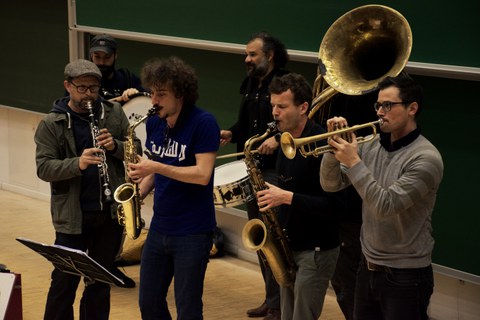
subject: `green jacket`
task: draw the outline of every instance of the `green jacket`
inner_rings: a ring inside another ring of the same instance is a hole
[[[51,207],[52,221],[56,232],[71,234],[82,234],[82,213],[80,203],[81,179],[82,172],[79,168],[79,162],[80,154],[77,153],[70,115],[67,111],[62,112],[61,105],[66,103],[66,97],[55,102],[54,109],[41,120],[35,133],[37,174],[40,179],[50,183],[51,189]],[[123,162],[124,156],[124,142],[128,132],[129,122],[120,104],[108,102],[103,100],[101,114],[98,125],[100,129],[106,127],[114,137],[117,148],[111,152],[106,151],[106,160],[108,168],[110,187],[113,193],[117,187],[125,182],[125,171]],[[112,206],[112,218],[116,218],[116,209],[118,205],[115,202]],[[140,140],[136,139],[138,154],[142,154]]]

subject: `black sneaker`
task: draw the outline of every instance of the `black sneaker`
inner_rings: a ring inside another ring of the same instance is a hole
[[[123,285],[119,284],[118,286],[120,287],[129,288],[134,288],[136,285],[135,281],[122,272],[119,268],[113,268],[115,269],[111,270],[111,273],[123,281],[124,284]]]

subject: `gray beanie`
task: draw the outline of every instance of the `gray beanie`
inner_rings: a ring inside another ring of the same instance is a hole
[[[94,76],[101,80],[102,75],[99,69],[93,62],[84,59],[80,59],[71,62],[66,65],[64,72],[65,79],[69,79],[78,77],[83,76]]]

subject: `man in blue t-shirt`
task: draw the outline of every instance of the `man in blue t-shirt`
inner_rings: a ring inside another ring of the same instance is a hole
[[[203,286],[216,221],[212,194],[214,165],[220,139],[220,130],[214,116],[197,107],[195,103],[198,98],[198,82],[194,70],[175,56],[167,59],[157,59],[147,62],[142,69],[142,83],[152,91],[152,103],[157,109],[157,115],[148,119],[146,125],[147,136],[146,149],[151,159],[139,158],[139,162],[128,166],[130,179],[139,184],[140,192],[143,198],[154,188],[154,213],[143,251],[140,275],[140,288],[139,303],[143,319],[171,319],[166,300],[169,286],[175,276],[174,288],[178,319],[202,319],[203,308],[202,304]]]

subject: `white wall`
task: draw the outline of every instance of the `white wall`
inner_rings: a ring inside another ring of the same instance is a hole
[[[37,178],[35,162],[35,144],[33,139],[36,128],[43,115],[38,113],[8,107],[0,105],[0,188],[19,193],[49,202],[49,184]],[[441,320],[475,320],[480,319],[480,285],[468,282],[436,272],[435,277],[435,289],[430,306],[430,315],[432,319]],[[222,209],[217,211],[217,221],[219,226],[225,234],[225,247],[228,252],[242,259],[257,263],[256,254],[245,249],[241,241],[241,232],[247,219],[244,211],[236,209]]]
[[[49,200],[49,184],[37,178],[36,174],[34,134],[36,130],[37,126],[43,115],[39,113],[27,111],[19,109],[5,107],[0,105],[0,155],[0,181],[2,189],[21,193],[38,199]]]

